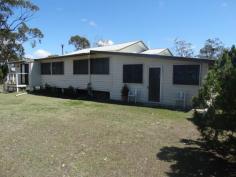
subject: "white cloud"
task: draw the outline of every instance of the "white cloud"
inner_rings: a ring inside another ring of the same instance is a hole
[[[88,20],[86,18],[82,18],[81,21],[82,22],[87,22]]]
[[[47,51],[42,49],[40,49],[34,52],[35,59],[36,58],[44,58],[49,56],[50,55],[52,54]]]
[[[100,40],[97,42],[97,46],[101,46],[99,47],[105,46],[109,46],[114,44],[115,43],[111,40]]]
[[[87,19],[88,18],[84,18],[80,19],[81,22],[86,24],[92,27],[96,27],[97,25],[95,21]]]
[[[26,54],[25,57],[27,58],[36,59],[41,58],[45,58],[49,56],[50,54],[51,56],[51,53],[47,51],[42,49],[40,49],[36,50],[33,54]]]
[[[31,54],[25,54],[24,58],[25,57],[26,58],[33,59],[35,57]]]
[[[90,21],[89,24],[90,26],[95,27],[98,25],[93,21]]]

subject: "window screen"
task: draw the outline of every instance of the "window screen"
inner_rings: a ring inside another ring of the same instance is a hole
[[[200,66],[198,65],[174,65],[173,68],[173,84],[188,85],[199,85],[199,76]]]
[[[96,59],[92,59],[91,62],[90,71],[91,69],[91,74],[109,74],[109,58],[100,58]]]
[[[76,74],[88,74],[88,60],[75,60],[73,63],[73,73]]]
[[[135,65],[131,64],[133,65],[123,65],[123,83],[142,83],[143,81],[143,65],[141,64],[133,64]]]
[[[64,73],[64,62],[52,62],[52,74],[57,75],[65,74]]]
[[[44,75],[50,75],[51,73],[51,63],[41,63],[41,74]]]

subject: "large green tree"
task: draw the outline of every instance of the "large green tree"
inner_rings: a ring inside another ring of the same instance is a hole
[[[199,56],[199,57],[204,58],[213,59],[217,59],[221,57],[223,53],[224,49],[224,46],[222,42],[219,38],[215,38],[213,39],[209,39],[205,41],[204,47],[200,49]]]
[[[4,79],[6,76],[8,72],[8,66],[5,64],[1,65],[0,63],[0,84],[2,84]]]
[[[69,41],[69,44],[74,45],[74,47],[77,49],[75,50],[79,50],[83,49],[88,48],[90,47],[90,43],[88,39],[84,37],[77,35],[73,36],[72,35]]]
[[[196,114],[195,121],[204,138],[209,142],[212,142],[214,149],[219,149],[223,150],[225,155],[232,154],[236,157],[236,107],[236,49],[234,45],[230,50],[225,50],[221,58],[215,62],[215,64],[209,73],[199,93],[198,97],[194,99],[194,104],[196,108],[206,108],[206,113],[201,115],[202,114]]]
[[[29,27],[27,23],[31,20],[33,16],[39,9],[36,5],[31,2],[27,0],[0,0],[0,56],[0,61],[13,60],[21,59],[24,55],[24,51],[23,44],[26,42],[31,42],[33,48],[37,42],[40,42],[40,40],[43,36],[42,32],[37,28],[33,28]]]

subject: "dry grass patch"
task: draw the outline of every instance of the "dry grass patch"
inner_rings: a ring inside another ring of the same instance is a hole
[[[77,100],[79,101],[44,97],[40,96],[26,95],[17,97],[13,94],[0,94],[0,167],[0,176],[9,177],[18,177],[20,176],[31,177],[79,176],[87,177],[104,176],[102,177],[118,176],[122,177],[129,176],[141,177],[154,176],[167,176],[166,172],[170,170],[171,163],[158,160],[156,155],[163,146],[184,146],[178,141],[183,138],[197,138],[199,135],[195,128],[186,118],[191,114],[187,113],[163,109],[118,105]]]

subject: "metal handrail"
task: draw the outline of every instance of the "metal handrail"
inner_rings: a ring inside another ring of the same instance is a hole
[[[30,73],[8,73],[8,75],[25,75]]]
[[[19,85],[19,76],[22,75],[27,75],[30,73],[8,73],[7,75],[7,79],[6,83],[8,84]]]

